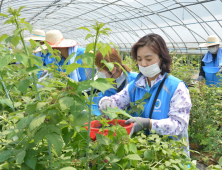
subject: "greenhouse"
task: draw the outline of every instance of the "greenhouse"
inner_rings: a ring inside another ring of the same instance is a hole
[[[126,170],[222,170],[222,41],[222,0],[47,0],[0,0],[0,147],[0,169],[7,170]]]

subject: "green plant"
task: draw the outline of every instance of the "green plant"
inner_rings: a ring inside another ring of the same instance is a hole
[[[27,29],[31,32],[31,25],[26,22],[24,18],[19,18],[20,12],[24,7],[21,7],[17,10],[9,7],[10,18],[7,14],[0,14],[0,15],[7,18],[5,24],[12,24],[16,25],[16,29],[11,36],[5,34],[1,35],[0,40],[6,43],[10,41],[15,49],[20,42],[23,46],[23,50],[14,50],[12,55],[9,50],[5,50],[3,45],[1,45],[0,69],[2,78],[1,82],[5,83],[5,90],[1,92],[2,96],[1,101],[1,133],[0,162],[6,162],[4,166],[10,169],[60,169],[69,165],[73,166],[76,162],[72,162],[73,153],[79,148],[75,145],[71,144],[74,140],[77,144],[80,140],[84,148],[76,156],[81,157],[87,155],[89,150],[84,149],[87,147],[89,148],[89,131],[88,134],[88,141],[85,129],[82,128],[87,121],[91,119],[91,107],[88,108],[85,101],[89,101],[87,96],[82,95],[82,91],[90,87],[93,89],[95,87],[103,92],[111,87],[112,79],[103,79],[91,80],[77,83],[68,77],[69,73],[79,67],[90,67],[94,69],[94,63],[95,55],[88,51],[94,50],[95,54],[97,50],[107,53],[110,48],[108,45],[101,42],[97,43],[100,34],[107,34],[108,28],[100,29],[105,25],[97,23],[92,26],[96,32],[95,41],[88,45],[84,54],[75,59],[81,58],[85,65],[79,65],[75,63],[69,65],[65,65],[73,55],[72,53],[63,64],[62,70],[66,69],[66,72],[58,72],[56,63],[50,64],[43,68],[41,59],[33,54],[33,50],[37,47],[42,45],[30,39],[31,48],[27,48],[23,40],[22,32]],[[39,91],[36,87],[37,78],[35,75],[41,69],[47,70],[53,74],[53,78],[37,84],[45,85]],[[57,61],[61,61],[57,50],[54,50],[46,43],[48,50]],[[11,65],[7,65],[12,61],[15,56],[15,61],[22,62],[21,66]],[[85,162],[83,166],[87,168],[89,165]],[[106,63],[111,70],[112,64]],[[89,103],[92,104],[92,95]],[[95,36],[91,34],[88,38]],[[42,53],[47,53],[43,49]],[[6,94],[10,99],[5,97]]]
[[[125,56],[123,62],[125,64],[134,72],[139,72],[137,64],[138,63],[134,60],[133,60],[131,56]]]
[[[190,136],[191,140],[189,141],[192,143],[196,143],[198,147],[198,151],[204,152],[203,151],[211,153],[211,154],[214,159],[220,156],[222,156],[222,151],[221,138],[222,132],[220,128],[219,130],[220,125],[222,122],[222,115],[221,117],[222,106],[220,101],[221,99],[221,87],[215,87],[217,86],[209,87],[207,86],[202,83],[200,83],[195,86],[196,87],[190,88],[190,92],[192,101],[192,109],[190,115],[190,124],[189,128]]]

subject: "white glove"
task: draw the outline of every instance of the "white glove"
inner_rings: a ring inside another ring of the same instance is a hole
[[[199,76],[197,79],[197,81],[200,81],[204,79],[204,77],[203,76]]]
[[[103,110],[107,110],[107,106],[108,107],[114,108],[115,106],[112,102],[112,101],[108,99],[103,99],[105,100],[102,100],[99,106],[99,109],[102,115],[105,115],[103,116],[107,119],[108,119],[110,118],[101,111]]]

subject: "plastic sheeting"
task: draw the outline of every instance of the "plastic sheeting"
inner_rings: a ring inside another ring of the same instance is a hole
[[[198,45],[205,42],[208,35],[216,35],[222,40],[222,0],[40,0],[36,1],[30,0],[1,0],[1,13],[7,13],[7,7],[18,8],[21,6],[26,6],[21,13],[21,17],[25,18],[33,25],[34,29],[41,29],[47,32],[48,30],[57,29],[61,31],[65,38],[73,39],[80,43],[78,45],[83,47],[90,41],[85,41],[85,37],[88,31],[82,30],[75,30],[82,26],[89,27],[95,23],[95,19],[100,22],[106,23],[106,26],[112,29],[112,31],[109,35],[109,37],[101,37],[101,41],[108,42],[112,42],[118,46],[122,51],[129,51],[132,45],[141,37],[149,33],[156,33],[161,35],[165,40],[170,50],[176,51],[178,53],[196,53],[201,54],[206,52],[206,49],[202,49],[198,48]],[[3,25],[5,19],[0,16],[0,28],[1,34],[12,34],[14,27],[10,25]],[[29,36],[29,34],[25,34],[25,36]]]

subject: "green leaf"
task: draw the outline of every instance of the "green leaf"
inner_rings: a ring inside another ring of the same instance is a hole
[[[154,154],[155,156],[155,151],[151,150],[148,150],[144,152],[144,156],[149,159],[154,160],[155,159]]]
[[[91,52],[89,51],[94,50],[94,43],[89,43],[91,44],[87,44],[85,52]]]
[[[73,64],[67,65],[65,67],[66,71],[67,75],[68,75],[79,67],[82,67],[82,65],[75,63],[71,63]]]
[[[11,18],[9,19],[4,22],[4,25],[9,24],[15,23],[14,22]]]
[[[117,65],[124,71],[124,72],[127,76],[128,74],[124,68],[121,66],[123,65],[121,65],[117,62],[113,63]]]
[[[24,27],[27,29],[25,30],[29,30],[29,32],[32,32],[33,26],[27,22],[23,21],[24,24],[25,22]]]
[[[11,154],[11,150],[7,150],[3,152],[0,154],[0,162],[3,162],[10,158]]]
[[[35,167],[37,162],[36,151],[32,150],[28,150],[24,160],[26,165],[30,167],[31,169],[35,170]]]
[[[104,63],[109,70],[110,71],[112,71],[114,67],[114,64],[110,62],[107,62],[107,61],[103,59],[102,61],[101,59],[101,63]]]
[[[33,72],[41,70],[36,66],[32,66],[34,67],[30,67],[26,68],[27,73],[28,72]]]
[[[88,112],[84,111],[79,111],[81,112],[71,112],[74,117],[74,122],[72,123],[76,126],[81,126],[85,125],[85,124],[88,120]],[[73,107],[72,105],[71,109]]]
[[[38,63],[39,63],[39,66],[42,66],[43,64],[42,58],[34,55],[30,56]]]
[[[80,27],[75,30],[82,29],[83,29],[89,32],[91,31],[87,28],[85,27]]]
[[[71,107],[74,103],[74,99],[71,97],[64,97],[60,99],[59,102],[61,109],[62,110],[64,110],[70,108],[70,105]]]
[[[180,170],[180,168],[178,166],[174,164],[175,165],[170,166],[172,167],[176,169],[176,170]]]
[[[84,80],[86,81],[79,82],[78,88],[77,91],[78,92],[86,90],[90,88],[90,84],[94,81],[90,80]]]
[[[121,158],[123,157],[125,153],[124,149],[124,145],[121,143],[119,146],[118,151],[117,149],[116,155]]]
[[[36,41],[35,41],[32,39],[29,40],[29,41],[31,45],[31,48],[34,49],[38,46],[37,45]]]
[[[20,166],[23,161],[25,157],[26,153],[26,152],[24,149],[23,151],[19,153],[16,157],[16,163],[20,164]]]
[[[23,93],[27,93],[27,88],[29,87],[30,83],[29,77],[28,79],[25,79],[20,82],[18,88],[18,90],[22,92]]]
[[[107,108],[107,111],[103,110],[105,114],[106,112],[106,115],[109,111],[111,113],[112,112],[117,114],[121,114],[129,118],[134,118],[132,116],[127,113],[123,110],[116,108]]]
[[[29,126],[29,130],[32,131],[37,128],[45,121],[46,115],[40,114],[39,116],[33,119]]]
[[[51,124],[46,127],[47,128],[49,133],[57,133],[58,135],[62,135],[62,133],[60,129],[57,125],[53,124]],[[50,116],[51,116],[51,115],[50,114]],[[50,120],[51,120],[51,119],[50,118]]]
[[[131,155],[127,155],[125,158],[132,160],[142,160],[140,156],[137,154],[129,154]]]
[[[68,129],[70,128],[66,127],[62,129],[62,136],[64,141],[67,146],[69,142],[70,142],[71,138],[74,134],[74,130],[72,129]]]
[[[22,29],[18,29],[14,30],[14,36],[18,36],[22,31]]]
[[[18,122],[17,127],[20,129],[22,129],[29,125],[34,118],[34,115],[27,115],[29,116],[25,117]]]
[[[99,143],[105,145],[109,145],[111,142],[111,140],[107,137],[100,134],[96,133],[96,138]]]
[[[165,164],[167,167],[171,165],[172,164],[168,161],[166,161]]]
[[[111,49],[110,45],[107,43],[99,42],[97,45],[99,51],[101,52],[102,56],[106,57],[105,56],[107,55],[108,57],[111,52],[112,52]]]
[[[72,52],[64,62],[62,66],[62,70],[65,69],[66,66],[68,62],[75,54],[75,52],[73,52],[73,54]]]
[[[0,98],[0,102],[1,104],[5,104],[11,108],[14,108],[13,105],[12,101],[8,99],[6,99]]]
[[[115,156],[111,158],[110,163],[115,163],[121,160],[121,158]]]
[[[51,133],[46,135],[47,140],[49,140],[52,145],[53,143],[53,146],[56,151],[57,155],[60,155],[61,151],[62,151],[63,143],[62,137],[56,133]]]
[[[222,165],[222,156],[221,156],[218,162],[221,167]]]
[[[89,34],[87,34],[85,38],[86,41],[88,38],[95,37],[95,35]]]
[[[48,102],[38,102],[36,108],[36,110],[40,110],[41,109],[48,104],[50,103]]]
[[[1,70],[12,61],[14,56],[10,54],[8,54],[0,58],[0,70]]]
[[[114,112],[110,112],[109,108],[108,107],[107,110],[103,110],[103,114],[104,112],[105,114],[106,115],[112,120],[116,118],[117,118],[117,114]]]
[[[20,13],[20,12],[24,7],[25,9],[25,6],[21,6],[20,8],[19,6],[18,13]]]
[[[44,43],[47,47],[47,49],[50,54],[54,54],[52,47],[45,41],[44,42]]]
[[[87,65],[91,68],[92,68],[92,67],[94,63],[95,62],[93,62],[95,57],[97,57],[92,53],[87,52],[85,53],[80,56],[83,63]]]
[[[8,15],[1,13],[0,12],[0,16],[4,17],[8,17]]]
[[[61,169],[59,170],[76,170],[76,168],[70,167],[65,167]]]
[[[84,100],[80,97],[76,95],[72,97],[74,98],[74,104],[70,107],[70,111],[73,116],[75,117],[79,115],[82,111],[86,109],[86,105],[85,100]],[[75,118],[74,120],[76,120]]]
[[[114,43],[110,42],[110,44],[114,46],[116,49],[119,55],[120,55],[119,49],[118,46],[117,47]]]
[[[105,91],[111,88],[115,88],[105,79],[103,78],[99,78],[95,81],[91,81],[90,85],[94,88],[98,89],[104,93]]]
[[[28,62],[28,56],[24,54],[17,54],[16,57],[16,59],[24,65],[26,66]]]
[[[41,129],[36,132],[34,138],[34,142],[36,143],[44,138],[47,133],[47,129],[44,127],[41,128]]]
[[[137,153],[137,148],[135,144],[134,143],[130,143],[129,146],[131,152],[136,153]]]
[[[26,109],[26,113],[29,114],[30,114],[36,111],[37,103],[31,103],[33,104],[28,104],[28,105]]]
[[[11,38],[11,42],[16,48],[18,44],[19,44],[20,38],[19,36],[18,36],[14,36]]]
[[[0,43],[8,37],[10,35],[4,34],[2,34],[0,38]]]

